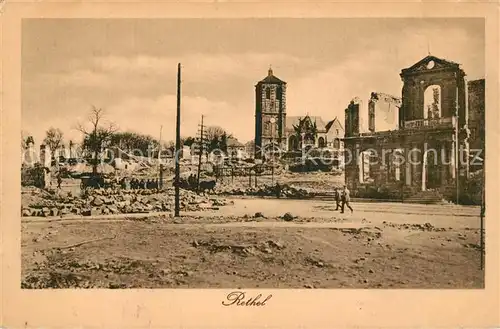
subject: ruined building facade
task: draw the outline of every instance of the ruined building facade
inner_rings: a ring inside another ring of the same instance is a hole
[[[267,152],[275,148],[282,150],[286,149],[285,129],[286,121],[286,83],[274,75],[270,67],[267,77],[257,83],[255,87],[256,104],[255,113],[255,158],[260,159]]]
[[[399,111],[401,107],[401,99],[388,94],[372,92],[368,105],[369,132],[382,131],[395,130],[399,128]]]
[[[420,191],[455,188],[459,179],[467,179],[469,172],[469,144],[471,135],[468,127],[469,115],[468,85],[465,73],[458,64],[432,56],[427,56],[412,66],[402,70],[400,76],[403,82],[401,101],[394,99],[390,100],[391,106],[376,106],[380,101],[380,97],[374,93],[368,109],[361,108],[359,103],[352,101],[345,111],[345,183],[355,193],[370,185],[378,187],[382,186]],[[359,115],[362,110],[369,110],[369,133],[360,133],[359,124]],[[378,128],[379,122],[383,123],[382,130]],[[387,120],[377,120],[378,115]]]
[[[478,154],[477,150],[481,150],[479,157],[482,159],[477,159],[471,163],[471,171],[481,169],[482,165],[480,164],[485,156],[485,83],[485,79],[479,79],[479,80],[468,81],[468,95],[469,117],[468,126],[470,130],[470,148],[474,153]]]

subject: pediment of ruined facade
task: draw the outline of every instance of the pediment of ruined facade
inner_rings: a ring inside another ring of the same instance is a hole
[[[404,74],[418,73],[422,72],[439,70],[446,69],[459,69],[459,64],[433,56],[427,56],[415,64],[408,68],[402,70],[403,75]]]

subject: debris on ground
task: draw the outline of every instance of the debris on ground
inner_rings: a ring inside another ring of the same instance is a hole
[[[284,214],[281,218],[286,221],[291,221],[297,217],[295,216],[294,216],[290,213],[288,212]]]
[[[174,188],[160,189],[136,189],[132,190],[116,189],[88,189],[80,197],[76,197],[69,193],[58,191],[54,193],[49,193],[40,189],[34,189],[22,195],[22,203],[21,214],[26,217],[30,216],[45,217],[82,215],[87,216],[121,214],[161,212],[167,212],[174,209]],[[209,209],[216,210],[221,206],[232,204],[232,202],[222,198],[200,194],[180,189],[180,207],[182,211],[196,211]]]

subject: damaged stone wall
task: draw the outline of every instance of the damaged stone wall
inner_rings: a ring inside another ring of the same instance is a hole
[[[395,130],[399,128],[399,110],[401,106],[401,99],[384,93],[372,92],[368,105],[369,119],[369,132]]]
[[[485,79],[479,79],[479,80],[468,81],[468,98],[469,116],[468,125],[471,132],[470,141],[470,149],[480,149],[484,151],[485,129]]]

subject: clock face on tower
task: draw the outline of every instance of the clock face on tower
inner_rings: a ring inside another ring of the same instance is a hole
[[[435,64],[435,62],[431,60],[431,61],[428,62],[427,67],[429,69],[430,69],[434,68]]]

